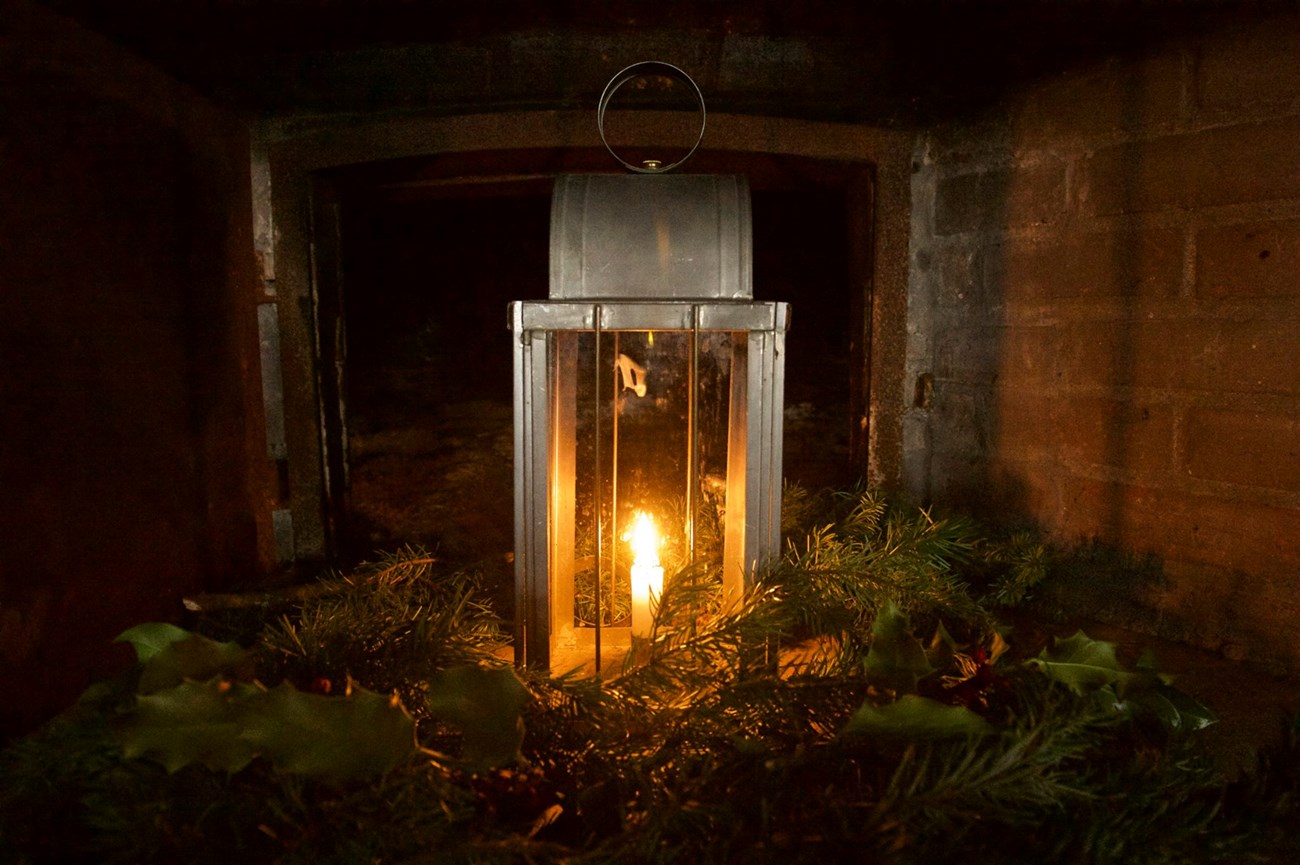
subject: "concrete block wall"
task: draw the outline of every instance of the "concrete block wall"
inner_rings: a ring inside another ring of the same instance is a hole
[[[1092,612],[1125,608],[1123,622],[1271,665],[1300,669],[1294,630],[1300,611],[1300,71],[1300,19],[1288,15],[1162,46],[1139,59],[1113,59],[1026,86],[980,120],[935,130],[921,139],[914,154],[907,405],[904,422],[906,486],[915,497],[1031,519],[1061,542],[1098,544],[1155,561],[1163,579],[1124,587],[1127,605],[1093,600]]]

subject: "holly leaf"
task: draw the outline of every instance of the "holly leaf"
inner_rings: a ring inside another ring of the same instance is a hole
[[[114,642],[130,642],[136,651],[138,661],[145,662],[173,643],[184,639],[189,636],[190,632],[169,623],[150,622],[134,626],[116,637]]]
[[[144,758],[162,764],[170,773],[197,761],[211,769],[235,772],[247,765],[256,754],[251,744],[241,739],[243,704],[249,695],[258,691],[255,686],[242,683],[232,683],[218,677],[205,682],[189,681],[153,694],[137,696],[134,710],[114,719],[111,727],[127,758]]]
[[[263,756],[283,771],[339,780],[384,774],[414,753],[414,722],[399,701],[357,688],[348,697],[327,697],[299,692],[287,683],[269,692],[255,685],[215,677],[205,682],[187,681],[173,687],[137,697],[134,710],[114,720],[114,731],[127,757],[149,759],[162,764],[170,773],[196,761],[211,769],[235,772],[245,767],[255,756]]]
[[[1054,653],[1044,650],[1039,657],[1028,661],[1051,678],[1066,685],[1080,695],[1094,694],[1117,711],[1133,716],[1145,715],[1153,717],[1172,732],[1201,730],[1217,722],[1215,714],[1193,697],[1171,686],[1170,678],[1156,671],[1154,658],[1149,652],[1140,657],[1134,671],[1124,670],[1116,657],[1114,644],[1090,639],[1080,630],[1067,640],[1058,640]]]
[[[414,721],[396,696],[390,697],[354,687],[347,696],[333,697],[301,692],[286,682],[247,701],[240,738],[280,770],[334,780],[360,779],[386,773],[409,759],[415,750]]]
[[[506,765],[519,759],[524,733],[522,713],[529,699],[528,692],[513,670],[507,667],[490,668],[473,666],[461,666],[440,671],[429,681],[428,706],[433,716],[460,728],[462,732],[463,758],[473,769],[482,770]]]
[[[913,692],[919,679],[933,672],[921,643],[911,634],[909,618],[890,601],[878,612],[872,627],[872,644],[864,663],[865,674],[869,684],[901,694]]]
[[[995,732],[995,728],[983,717],[964,707],[947,705],[931,699],[907,693],[894,702],[880,706],[866,703],[855,712],[842,730],[841,734],[867,734],[903,737],[915,739],[929,739],[987,735]]]
[[[1210,709],[1188,694],[1159,681],[1152,688],[1143,691],[1126,701],[1126,706],[1135,712],[1153,715],[1171,732],[1188,732],[1203,729],[1217,722],[1218,718]]]
[[[187,680],[206,681],[218,675],[225,675],[231,678],[252,679],[252,655],[234,642],[217,642],[199,634],[182,631],[183,637],[156,648],[143,664],[137,687],[138,694],[149,694],[173,687]]]
[[[1037,668],[1051,679],[1062,683],[1081,696],[1092,693],[1107,685],[1114,685],[1121,695],[1129,688],[1152,684],[1153,674],[1146,672],[1137,673],[1124,670],[1117,659],[1115,645],[1109,642],[1093,640],[1080,630],[1066,640],[1057,639],[1054,650],[1044,649],[1037,658],[1029,659],[1026,663]]]

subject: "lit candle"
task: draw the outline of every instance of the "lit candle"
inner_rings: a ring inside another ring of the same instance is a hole
[[[640,511],[636,517],[629,536],[634,557],[631,570],[632,634],[640,636],[649,636],[653,615],[662,591],[664,570],[659,563],[658,551],[659,539],[650,516]]]

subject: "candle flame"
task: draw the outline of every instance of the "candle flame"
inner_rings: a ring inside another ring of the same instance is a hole
[[[655,567],[659,565],[658,549],[659,543],[659,538],[653,522],[649,515],[643,512],[638,512],[630,533],[630,541],[634,556],[634,566]]]

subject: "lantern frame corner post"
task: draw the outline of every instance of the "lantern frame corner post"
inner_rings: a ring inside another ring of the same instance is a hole
[[[771,306],[772,319],[770,328],[750,332],[750,355],[758,357],[759,363],[750,363],[748,371],[750,394],[747,404],[748,454],[758,455],[758,467],[747,466],[746,565],[754,570],[767,566],[780,549],[781,514],[783,483],[783,430],[785,337],[790,315],[789,305],[779,301]]]
[[[744,350],[734,355],[731,390],[732,420],[728,449],[727,518],[725,533],[723,588],[726,604],[734,609],[753,585],[759,571],[768,566],[779,552],[783,480],[783,423],[785,335],[789,320],[789,307],[787,303],[753,304],[767,320],[761,325],[747,329]]]
[[[516,610],[514,632],[515,661],[517,665],[548,669],[550,664],[551,618],[549,550],[550,436],[538,433],[548,430],[550,407],[548,393],[549,346],[546,334],[527,329],[524,322],[524,303],[510,303],[510,325],[513,344],[514,390],[514,486],[515,592]]]

